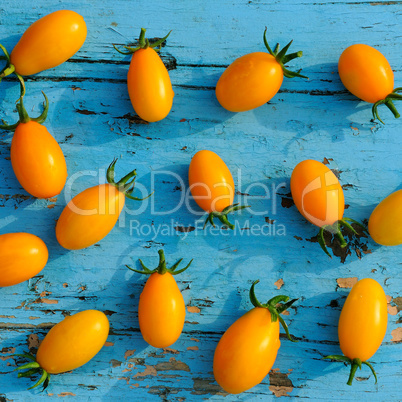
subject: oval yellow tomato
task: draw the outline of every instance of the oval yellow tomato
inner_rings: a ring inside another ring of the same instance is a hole
[[[370,359],[380,346],[386,332],[388,315],[387,308],[387,302],[385,292],[379,283],[373,279],[369,278],[365,278],[360,280],[354,285],[347,298],[341,312],[338,327],[338,332],[340,347],[344,355],[352,359],[358,358],[363,361]]]
[[[37,351],[36,360],[42,368],[50,374],[56,374],[61,373],[75,369],[83,365],[93,358],[101,349],[105,343],[109,332],[109,322],[106,316],[103,312],[96,310],[86,310],[70,316],[65,317],[64,320],[52,327],[41,343]]]
[[[304,160],[295,167],[292,173],[290,183],[292,197],[299,212],[309,221],[320,228],[317,239],[322,249],[327,255],[331,257],[326,247],[324,236],[324,229],[335,235],[339,239],[341,247],[346,247],[347,243],[342,234],[341,230],[341,226],[345,226],[356,235],[357,233],[349,222],[356,224],[366,230],[364,226],[351,218],[343,217],[344,211],[344,197],[343,190],[335,174],[324,164],[315,160]]]
[[[90,246],[98,242],[102,239],[112,230],[116,223],[125,204],[125,195],[114,186],[108,183],[89,188],[76,195],[67,205],[62,212],[56,225],[56,236],[59,243],[62,247],[72,250],[82,249]]]
[[[116,223],[125,204],[125,197],[139,201],[144,200],[131,195],[134,189],[136,174],[136,169],[129,173],[116,183],[114,180],[114,170],[117,158],[110,165],[107,171],[107,179],[108,183],[99,185],[86,189],[71,199],[62,212],[56,224],[56,237],[60,245],[67,249],[74,250],[86,248],[96,243],[102,239],[112,230]]]
[[[394,88],[394,74],[388,61],[377,49],[365,44],[354,44],[345,49],[340,56],[338,63],[338,70],[341,81],[348,91],[362,100],[369,103],[373,103],[372,111],[374,119],[376,118],[383,123],[378,114],[377,107],[383,103],[389,108],[396,118],[400,116],[392,101],[395,100],[402,100],[401,92],[402,88]]]
[[[230,326],[219,341],[215,351],[213,363],[213,370],[216,381],[227,393],[237,394],[245,391],[260,383],[269,372],[275,361],[280,346],[279,331],[279,322],[283,325],[289,339],[293,341],[289,334],[287,327],[280,314],[292,305],[297,300],[291,300],[286,296],[277,296],[264,305],[258,302],[254,293],[254,286],[259,281],[255,281],[250,290],[250,299],[255,307],[243,315]],[[288,302],[283,304],[279,302]]]
[[[393,91],[394,85],[394,75],[390,65],[386,58],[376,49],[368,45],[362,44],[354,44],[345,49],[340,56],[338,63],[338,69],[340,78],[344,86],[354,95],[366,102],[373,103],[383,99]]]
[[[65,184],[67,177],[67,168],[64,155],[58,143],[43,125],[31,120],[26,123],[19,123],[12,138],[11,149],[11,161],[14,172],[21,186],[31,195],[38,198],[49,198],[58,195],[62,190]]]
[[[388,316],[386,295],[380,284],[372,278],[366,278],[360,280],[354,285],[347,298],[341,312],[338,325],[338,334],[340,347],[344,356],[340,355],[327,356],[326,358],[351,364],[351,370],[347,384],[351,386],[357,368],[361,368],[362,364],[367,365],[371,370],[377,383],[377,377],[373,367],[367,360],[373,356],[381,344],[386,333]]]
[[[140,296],[138,311],[139,322],[141,333],[145,341],[154,347],[161,348],[170,346],[177,341],[183,329],[185,318],[185,303],[182,295],[173,276],[168,272],[161,274],[155,272],[148,279]]]
[[[11,286],[27,280],[38,274],[45,266],[48,260],[48,250],[45,243],[38,237],[31,233],[9,233],[0,235],[0,287]]]
[[[212,151],[206,150],[201,150],[194,155],[190,163],[188,176],[191,194],[198,205],[206,212],[220,212],[233,203],[235,186],[231,172],[223,160],[217,154]]]
[[[167,268],[163,250],[159,250],[159,266],[153,270],[148,269],[140,260],[142,270],[133,269],[127,265],[130,270],[141,274],[150,275],[140,296],[138,311],[140,330],[144,340],[152,346],[159,348],[167,347],[175,343],[181,334],[183,329],[185,318],[185,303],[182,295],[173,276],[183,272],[191,265],[192,259],[185,268],[175,271],[183,259],[181,259],[177,262],[171,268]]]
[[[332,225],[336,222],[342,219],[344,211],[344,197],[343,190],[335,174],[324,164],[315,160],[305,160],[296,165],[292,173],[290,181],[291,194],[297,208],[304,217],[313,224],[319,227],[327,225]]]
[[[160,47],[170,34],[170,32],[164,37],[151,44],[145,37],[145,29],[141,27],[141,31],[137,47],[124,46],[127,51],[121,51],[114,44],[114,48],[120,53],[127,55],[133,54],[130,64],[127,79],[127,85],[130,98],[133,108],[140,118],[148,122],[155,122],[164,119],[169,113],[172,107],[174,94],[170,78],[167,70],[164,64],[155,49]]]
[[[34,375],[41,372],[41,376],[35,385],[29,388],[34,388],[43,383],[46,389],[50,378],[49,374],[57,374],[76,369],[87,363],[99,352],[106,342],[109,332],[109,322],[106,316],[103,312],[96,310],[86,310],[70,316],[65,317],[64,320],[52,327],[39,346],[36,357],[28,354],[22,355],[32,361],[31,362],[17,368],[17,370],[28,370],[24,375]]]
[[[279,321],[272,322],[270,312],[265,308],[255,307],[241,317],[231,325],[221,338],[216,348],[213,363],[213,370],[216,381],[226,392],[233,394],[237,394],[249,389],[260,383],[266,376],[274,364],[280,346],[279,333]]]
[[[368,224],[368,232],[376,243],[387,246],[394,246],[402,244],[402,190],[398,190],[388,196],[377,205],[371,214]]]
[[[207,150],[202,150],[195,154],[190,163],[188,176],[191,194],[196,202],[205,212],[210,212],[205,222],[204,229],[209,221],[215,227],[214,218],[216,217],[230,229],[234,229],[234,225],[228,221],[227,215],[232,212],[249,207],[233,204],[234,194],[234,182],[230,171],[222,159],[214,152]]]
[[[264,52],[254,52],[245,55],[235,60],[224,72],[219,79],[216,86],[216,96],[222,107],[232,112],[241,112],[253,109],[263,105],[276,95],[282,84],[284,75],[281,66],[271,54]]]
[[[43,17],[32,24],[25,32],[11,53],[10,58],[10,63],[15,66],[15,71],[21,75],[31,75],[52,68],[61,64],[74,55],[81,47],[85,41],[87,33],[87,28],[84,20],[82,16],[75,12],[70,10],[58,10]]]
[[[263,52],[256,52],[250,53],[238,58],[228,66],[219,79],[216,86],[216,96],[221,106],[230,111],[235,112],[241,112],[250,110],[263,105],[276,95],[282,84],[284,76],[291,78],[296,76],[306,78],[298,73],[289,71],[284,65],[289,61],[302,55],[302,52],[297,52],[290,55],[285,55],[292,41],[280,52],[278,44],[273,52],[266,41],[266,28],[264,34],[264,43],[269,53]]]
[[[148,48],[136,50],[131,60],[127,78],[127,82],[128,90],[131,102],[136,113],[144,120],[150,122],[155,122],[164,119],[169,113],[172,107],[174,94],[168,72],[165,66],[159,56],[153,48],[147,47]]]

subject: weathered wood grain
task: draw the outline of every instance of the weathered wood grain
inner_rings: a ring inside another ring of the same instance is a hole
[[[315,241],[316,229],[303,219],[292,203],[288,181],[295,163],[310,157],[324,162],[337,171],[345,191],[346,215],[359,220],[367,219],[377,202],[401,186],[401,123],[386,110],[380,109],[387,125],[371,121],[370,107],[346,92],[337,75],[337,60],[344,47],[357,42],[372,44],[387,56],[394,70],[396,86],[402,86],[401,21],[401,1],[241,1],[96,1],[59,3],[20,1],[21,9],[10,0],[0,3],[0,40],[10,51],[24,30],[39,17],[60,8],[72,8],[83,15],[88,25],[88,40],[73,59],[56,68],[28,78],[26,104],[34,115],[41,111],[42,89],[47,93],[51,105],[46,125],[61,145],[66,157],[69,173],[68,187],[53,200],[36,200],[26,194],[15,179],[9,159],[10,133],[0,132],[0,232],[27,231],[39,235],[49,245],[50,262],[38,276],[25,283],[0,290],[0,401],[69,397],[79,400],[109,400],[116,398],[139,400],[228,400],[251,401],[271,400],[281,396],[314,400],[399,400],[401,375],[401,247],[383,248],[364,236],[354,240],[343,254],[328,260]],[[212,358],[217,341],[229,325],[249,308],[248,291],[251,281],[261,279],[256,291],[261,299],[284,293],[300,299],[286,317],[291,332],[300,342],[293,344],[284,338],[273,370],[260,385],[239,396],[227,396],[212,378]],[[113,158],[118,156],[117,175],[136,168],[138,173],[138,191],[156,191],[140,213],[135,202],[129,200],[118,224],[104,241],[83,251],[69,252],[61,248],[54,237],[54,223],[71,195],[104,180],[104,171]],[[24,390],[32,383],[16,378],[13,354],[35,349],[50,327],[69,315],[92,307],[106,312],[112,326],[106,347],[88,364],[72,372],[55,376],[45,393]],[[310,80],[285,80],[279,94],[267,104],[251,112],[232,114],[219,107],[213,90],[222,71],[233,59],[247,52],[264,50],[261,36],[266,25],[270,42],[284,45],[293,38],[292,50],[304,50],[304,57],[291,63],[295,69],[301,68]],[[384,342],[372,360],[380,379],[376,386],[370,372],[362,370],[352,388],[345,385],[349,369],[341,364],[325,362],[321,357],[339,352],[336,327],[340,311],[354,278],[372,277],[380,282],[389,296],[389,323]],[[182,337],[170,348],[161,351],[144,343],[138,328],[137,306],[144,279],[126,269],[125,264],[135,265],[140,257],[149,265],[156,264],[158,249],[163,247],[169,261],[194,258],[193,266],[177,278],[188,309]],[[174,30],[160,53],[171,75],[175,97],[172,111],[164,121],[145,125],[132,110],[125,83],[129,60],[112,49],[112,43],[125,44],[133,41],[144,26],[152,39]],[[237,182],[238,200],[253,206],[232,218],[238,222],[234,233],[223,230],[202,231],[203,217],[193,201],[188,199],[187,170],[193,153],[203,148],[215,150],[229,166]],[[14,101],[18,98],[18,83],[8,79],[0,84],[1,117],[12,123],[16,117]]]

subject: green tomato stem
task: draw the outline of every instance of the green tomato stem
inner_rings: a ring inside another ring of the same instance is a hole
[[[157,267],[151,270],[145,266],[141,259],[138,260],[143,270],[138,270],[126,265],[127,268],[137,273],[146,275],[150,275],[154,273],[159,273],[161,276],[168,272],[172,275],[176,275],[181,273],[188,269],[193,261],[192,258],[189,263],[183,268],[179,270],[176,270],[183,259],[179,259],[171,268],[167,268],[164,252],[162,249],[158,251],[159,257],[159,262]]]
[[[215,217],[219,219],[222,224],[226,225],[229,229],[234,230],[235,226],[231,223],[229,221],[227,215],[230,213],[246,208],[250,207],[248,206],[242,206],[237,203],[236,204],[230,205],[222,210],[221,212],[214,211],[210,213],[209,214],[206,219],[203,228],[204,230],[208,223],[208,222],[214,227],[215,227],[214,220]]]

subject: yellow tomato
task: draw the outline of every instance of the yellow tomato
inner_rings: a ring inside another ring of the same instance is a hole
[[[145,341],[154,347],[161,348],[170,346],[177,341],[183,329],[185,318],[185,303],[182,295],[173,276],[183,272],[191,265],[192,260],[182,269],[176,270],[182,260],[177,261],[171,268],[167,268],[163,250],[159,250],[159,264],[157,268],[150,270],[139,260],[143,270],[139,270],[126,266],[131,270],[141,274],[150,275],[140,296],[138,311],[139,322],[141,333]]]
[[[233,203],[235,186],[232,175],[224,161],[214,152],[207,150],[202,150],[195,154],[190,163],[188,176],[191,193],[197,204],[206,212],[220,212]]]
[[[63,152],[57,142],[44,126],[32,120],[25,123],[19,123],[12,138],[11,149],[11,161],[14,172],[21,186],[30,194],[38,198],[49,198],[58,195],[62,190],[65,184],[67,177],[67,167]]]
[[[139,322],[141,333],[145,341],[154,347],[161,348],[170,346],[177,341],[183,329],[185,318],[185,303],[182,295],[173,276],[168,272],[161,274],[155,272],[148,279],[140,296],[138,311]]]
[[[107,173],[107,177],[108,183],[99,185],[86,189],[71,199],[60,215],[56,225],[56,236],[59,243],[62,247],[72,250],[81,249],[88,247],[96,243],[102,239],[112,230],[116,223],[124,206],[126,197],[134,200],[141,201],[142,199],[132,196],[137,171],[133,170],[116,183],[114,182],[114,169],[117,159],[115,159],[108,168]]]
[[[389,195],[376,206],[369,219],[368,228],[369,233],[375,242],[387,246],[394,246],[402,244],[402,190],[398,190]]]
[[[359,358],[360,360],[365,361],[371,358],[380,346],[386,332],[388,315],[386,296],[382,287],[377,281],[369,278],[365,278],[356,283],[353,287],[346,300],[341,313],[338,326],[338,333],[340,345],[343,354],[351,359]]]
[[[70,10],[60,10],[49,14],[41,18],[32,24],[25,32],[11,53],[10,57],[11,64],[15,66],[15,71],[21,75],[31,75],[52,68],[61,64],[74,55],[81,47],[85,41],[87,33],[87,28],[84,20],[82,16],[75,12]]]
[[[279,45],[272,51],[266,39],[266,29],[264,32],[264,43],[269,53],[263,52],[256,52],[250,53],[238,58],[228,66],[219,79],[216,86],[216,95],[221,106],[230,111],[235,112],[241,112],[250,110],[263,105],[276,95],[282,84],[284,76],[291,78],[296,76],[306,78],[298,73],[289,71],[284,65],[291,60],[302,55],[302,52],[297,52],[287,56],[286,52],[289,47],[291,42],[280,52],[278,52]]]
[[[156,51],[150,47],[138,50],[133,54],[128,72],[127,81],[128,90],[131,102],[136,113],[144,120],[150,122],[155,122],[164,119],[169,113],[172,107],[174,94],[168,72],[165,66]]]
[[[72,250],[81,249],[88,247],[98,242],[106,236],[114,227],[125,204],[125,195],[112,185],[108,183],[89,188],[78,194],[67,204],[59,218],[56,227],[56,236],[59,243],[62,247]]]
[[[342,219],[344,211],[344,197],[343,190],[335,174],[324,164],[315,160],[304,160],[295,167],[292,173],[290,183],[292,197],[299,212],[309,221],[313,224],[319,227],[327,225],[331,225]]]
[[[127,51],[122,51],[114,46],[117,51],[123,54],[132,56],[127,78],[127,85],[130,98],[133,108],[140,118],[148,122],[155,122],[164,119],[169,113],[172,107],[174,94],[168,72],[164,64],[158,54],[154,49],[160,47],[170,34],[170,32],[164,37],[154,42],[150,43],[145,37],[146,30],[142,27],[137,47],[124,46]]]
[[[48,250],[45,243],[38,237],[32,234],[26,233],[7,233],[0,236],[0,287],[15,285],[31,278],[38,274],[45,266],[48,260]]]
[[[277,93],[281,86],[283,81],[283,71],[281,66],[276,60],[274,56],[264,52],[255,52],[243,56],[235,60],[224,72],[219,79],[216,86],[216,95],[221,106],[230,111],[235,112],[242,112],[256,108],[266,103]]]
[[[372,112],[374,119],[376,118],[383,123],[378,114],[377,108],[381,104],[385,104],[397,119],[400,115],[392,101],[395,100],[402,100],[401,92],[402,88],[394,88],[394,74],[388,61],[379,51],[369,45],[361,44],[354,44],[345,49],[339,58],[338,69],[341,80],[345,87],[354,95],[366,102],[373,103]]]
[[[213,370],[216,381],[227,393],[237,394],[245,391],[260,383],[269,372],[275,361],[280,346],[279,331],[279,322],[283,326],[289,339],[293,341],[286,325],[280,314],[292,305],[296,300],[291,300],[286,296],[278,296],[270,299],[266,304],[262,304],[255,298],[254,287],[258,280],[252,284],[250,291],[250,300],[255,307],[238,319],[229,327],[220,340],[215,351],[213,363]]]
[[[386,58],[376,49],[370,46],[363,44],[354,44],[345,49],[340,56],[338,64],[338,69],[341,80],[345,87],[353,94],[364,101],[374,103],[383,99],[393,91],[394,83],[394,75],[390,65]]]
[[[234,322],[224,334],[217,345],[214,356],[213,365],[213,370],[216,381],[225,391],[233,394],[237,394],[249,389],[260,383],[266,376],[274,364],[280,346],[279,333],[279,321],[272,322],[270,312],[265,308],[255,307]]]
[[[34,388],[43,383],[45,389],[49,382],[50,374],[58,374],[73,370],[85,364],[89,361],[101,350],[107,339],[109,331],[109,322],[106,316],[103,312],[96,310],[86,310],[70,316],[65,317],[64,320],[52,327],[39,346],[36,357],[29,354],[20,355],[27,358],[32,361],[17,368],[17,370],[29,370],[21,374],[24,376],[29,376],[41,373],[39,380],[32,386],[28,389]]]

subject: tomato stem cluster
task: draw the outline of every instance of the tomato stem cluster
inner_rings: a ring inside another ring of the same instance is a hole
[[[38,373],[41,373],[39,380],[32,386],[27,389],[29,390],[35,388],[42,384],[43,384],[43,390],[47,388],[50,380],[50,374],[40,366],[36,359],[32,354],[28,353],[22,354],[14,354],[13,356],[19,357],[23,357],[31,361],[30,362],[20,366],[13,370],[15,371],[26,370],[26,371],[18,373],[18,378],[25,377],[30,377]]]
[[[172,275],[176,275],[181,273],[188,269],[191,264],[193,260],[192,258],[189,263],[182,269],[176,271],[183,259],[179,259],[172,267],[168,268],[167,269],[164,252],[162,249],[158,251],[159,257],[159,264],[155,269],[151,270],[145,266],[141,259],[138,260],[143,270],[139,270],[132,268],[128,265],[126,265],[127,268],[137,273],[148,275],[155,273],[159,273],[161,276],[167,272]]]
[[[207,225],[209,221],[214,228],[215,226],[214,219],[215,217],[219,219],[222,223],[228,227],[233,230],[236,227],[231,223],[229,221],[227,215],[232,212],[246,208],[250,207],[248,206],[242,206],[237,203],[235,204],[229,205],[229,206],[225,208],[220,212],[214,211],[210,213],[209,214],[205,221],[203,229],[205,229],[206,225]]]
[[[342,355],[330,355],[323,358],[326,359],[330,359],[330,360],[343,362],[349,364],[351,364],[350,374],[348,379],[347,384],[351,386],[356,372],[358,368],[361,370],[363,364],[369,367],[370,368],[375,379],[375,383],[377,383],[377,376],[375,371],[373,367],[370,362],[364,361],[360,360],[362,359],[356,358],[352,359]]]
[[[8,52],[4,46],[0,44],[0,49],[3,51],[4,55],[5,56],[1,56],[0,59],[5,60],[6,60],[6,64],[4,68],[1,70],[0,75],[0,83],[2,79],[3,78],[13,73],[17,74],[15,71],[15,67],[12,63],[11,65],[10,56]]]
[[[117,46],[113,44],[113,47],[120,53],[124,55],[129,55],[135,53],[137,50],[142,49],[151,48],[155,50],[155,51],[159,51],[161,48],[163,43],[167,39],[171,32],[171,31],[165,36],[151,43],[149,41],[145,36],[146,29],[145,28],[141,28],[141,30],[140,35],[138,40],[138,44],[136,47],[124,46],[124,48],[128,50],[126,51],[121,51],[121,50],[117,48]]]
[[[357,234],[356,230],[353,227],[349,222],[351,222],[361,227],[365,232],[368,229],[364,225],[357,221],[347,217],[343,217],[342,219],[337,221],[331,225],[325,225],[320,228],[317,238],[319,244],[324,252],[331,258],[333,258],[328,251],[325,241],[324,236],[324,231],[328,231],[334,234],[338,238],[340,242],[340,246],[343,248],[347,246],[347,243],[343,236],[341,231],[341,227],[345,227],[349,229],[352,233]]]
[[[378,106],[382,104],[385,104],[393,114],[395,118],[399,118],[401,116],[400,115],[395,106],[393,103],[393,100],[402,100],[402,95],[398,93],[402,91],[402,87],[398,87],[393,90],[393,92],[388,95],[383,99],[380,100],[375,103],[374,104],[372,108],[372,112],[374,119],[378,119],[381,123],[385,124],[379,116],[378,111]]]
[[[302,51],[295,52],[290,54],[286,54],[289,48],[293,41],[293,40],[288,43],[283,49],[279,51],[280,46],[278,42],[273,51],[267,42],[266,34],[267,28],[265,28],[263,36],[264,43],[268,51],[276,60],[282,68],[284,76],[288,78],[292,78],[297,77],[304,78],[308,79],[308,77],[300,74],[301,69],[297,72],[291,71],[285,67],[288,62],[303,55]]]
[[[45,99],[43,112],[37,117],[35,118],[30,117],[24,106],[23,101],[26,91],[25,83],[22,76],[16,72],[14,72],[18,79],[20,83],[20,96],[18,100],[17,98],[17,103],[16,107],[19,115],[19,120],[15,123],[10,125],[6,123],[2,120],[4,124],[0,125],[0,129],[8,130],[10,131],[14,131],[20,123],[27,123],[30,121],[34,121],[39,124],[43,124],[47,117],[49,106],[49,102],[46,95],[42,90],[42,93]]]
[[[115,182],[115,166],[117,162],[118,158],[115,158],[109,166],[106,173],[106,178],[108,183],[114,186],[127,197],[130,199],[138,201],[142,201],[150,197],[153,193],[153,192],[146,197],[142,198],[135,197],[131,195],[135,188],[135,182],[137,173],[135,169],[127,174],[117,182]]]
[[[249,292],[250,301],[255,307],[264,308],[268,309],[271,315],[271,321],[275,323],[278,319],[284,329],[289,340],[293,342],[297,342],[298,341],[292,338],[289,332],[287,325],[283,319],[280,314],[292,306],[298,299],[289,300],[289,297],[284,295],[279,295],[274,297],[267,301],[267,303],[263,304],[259,302],[255,294],[255,286],[260,280],[255,280],[252,285]]]

